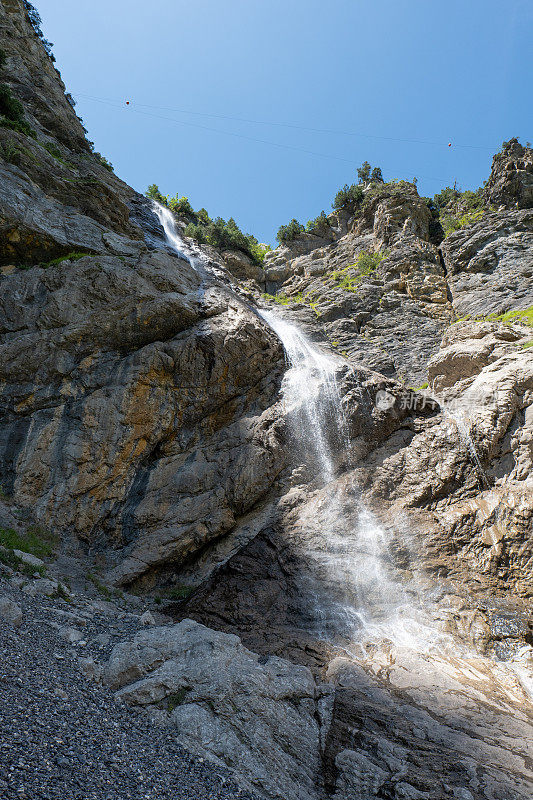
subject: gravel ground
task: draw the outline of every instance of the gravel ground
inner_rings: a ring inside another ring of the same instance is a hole
[[[141,712],[115,702],[110,691],[85,677],[80,667],[79,658],[103,662],[114,644],[133,635],[139,628],[139,614],[128,613],[108,603],[96,603],[76,596],[70,604],[62,600],[28,596],[17,587],[0,578],[0,595],[9,595],[23,610],[23,622],[18,628],[0,618],[0,799],[5,800],[28,798],[32,800],[176,800],[239,798],[253,800],[253,796],[238,787],[227,770],[186,752],[176,742],[171,729],[156,726]],[[71,643],[65,638],[64,625],[77,630],[82,636],[81,642]]]

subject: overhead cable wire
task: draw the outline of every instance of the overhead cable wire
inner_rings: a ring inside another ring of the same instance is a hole
[[[200,124],[172,118],[140,110],[129,105],[126,109],[123,104],[115,101],[86,95],[78,94],[74,96],[88,100],[104,104],[119,110],[124,110],[130,113],[135,113],[144,116],[162,120],[176,124],[234,137],[275,147],[303,153],[317,157],[331,159],[356,165],[360,163],[356,160],[330,154],[315,151],[293,145],[266,140],[231,131],[227,131]],[[426,180],[438,182],[439,184],[450,182],[451,178],[445,178],[432,176],[428,176],[418,173],[417,176]],[[384,165],[389,171],[395,171],[399,173],[408,171],[407,167],[402,170],[391,170],[391,168]],[[417,170],[408,170],[415,172]]]
[[[128,104],[136,107],[191,115],[246,123],[250,124],[282,127],[330,135],[339,135],[398,142],[420,144],[443,147],[449,147],[450,142],[444,142],[419,139],[385,136],[358,132],[311,127],[298,124],[271,120],[255,120],[229,115],[224,115],[163,106],[157,106],[128,100]],[[462,148],[484,150],[492,152],[493,148],[488,146],[456,143],[452,144],[456,148]],[[91,95],[79,93],[77,96],[87,99],[96,100],[105,100],[109,102],[120,102],[115,99],[105,98],[97,98]]]

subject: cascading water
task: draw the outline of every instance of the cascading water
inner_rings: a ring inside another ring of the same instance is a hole
[[[359,491],[350,475],[349,464],[344,463],[344,473],[337,467],[335,453],[350,455],[348,428],[337,377],[347,365],[344,361],[321,352],[293,325],[271,311],[250,308],[278,335],[284,346],[289,365],[283,381],[282,389],[286,410],[301,450],[302,461],[311,471],[316,491],[299,516],[303,547],[311,567],[309,574],[302,574],[302,586],[305,597],[315,598],[310,621],[318,635],[342,645],[353,657],[367,656],[367,646],[403,648],[420,655],[429,654],[423,668],[437,669],[439,658],[444,658],[445,671],[451,669],[445,654],[453,657],[453,669],[461,670],[461,649],[451,636],[439,631],[432,604],[414,581],[403,582],[391,556],[389,534],[361,502]],[[154,202],[154,212],[162,224],[169,245],[199,272],[218,278],[217,270],[183,241],[170,210]],[[510,665],[526,689],[531,691],[531,674],[519,662]],[[460,432],[468,436],[476,458],[477,454],[467,430],[459,428]],[[464,667],[470,676],[470,666],[467,660]]]
[[[334,444],[349,455],[348,428],[336,375],[345,367],[344,362],[320,351],[293,325],[271,311],[260,311],[262,317],[282,341],[290,367],[283,380],[282,391],[286,411],[301,451],[300,456],[308,466],[313,461],[315,481],[319,486],[316,499],[306,506],[298,521],[303,534],[303,547],[312,565],[312,576],[306,577],[304,591],[315,599],[316,632],[329,639],[339,637],[352,643],[388,639],[405,646],[427,649],[437,642],[442,645],[443,637],[437,635],[420,605],[420,597],[414,589],[403,588],[392,563],[387,532],[361,503],[357,488],[347,475],[340,481],[335,466]]]
[[[165,207],[156,201],[152,201],[154,212],[158,218],[162,226],[169,244],[176,252],[179,255],[190,263],[193,268],[197,269],[196,261],[190,249],[185,244],[179,233],[174,215],[171,210]]]

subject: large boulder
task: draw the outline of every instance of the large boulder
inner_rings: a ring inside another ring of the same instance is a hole
[[[180,624],[139,632],[132,641],[115,646],[105,670],[104,679],[114,689],[119,700],[168,715],[168,723],[175,727],[177,739],[187,747],[222,762],[235,769],[251,785],[273,797],[289,800],[317,800],[320,781],[320,733],[330,690],[318,687],[308,669],[275,657],[261,657],[245,648],[236,636],[213,631],[191,620],[184,620]]]

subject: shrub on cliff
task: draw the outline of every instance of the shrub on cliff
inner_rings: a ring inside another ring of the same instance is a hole
[[[294,218],[286,225],[280,226],[276,235],[277,241],[281,244],[285,244],[293,240],[302,233],[305,233],[305,227]]]
[[[219,216],[212,221],[204,208],[195,215],[197,222],[190,222],[186,227],[184,232],[186,236],[194,239],[200,243],[208,244],[220,250],[228,249],[239,250],[246,254],[257,264],[261,264],[268,249],[260,245],[257,239],[252,235],[243,233],[233,218],[226,221]]]
[[[350,185],[345,184],[337,193],[333,202],[332,207],[336,210],[360,205],[364,197],[364,193],[362,187],[359,185],[354,184]]]
[[[469,190],[462,192],[455,187],[446,187],[441,192],[435,195],[433,203],[437,209],[441,226],[446,237],[455,231],[480,220],[490,207],[484,201],[482,187],[475,191]]]
[[[316,218],[308,221],[306,227],[306,231],[312,234],[319,236],[324,236],[328,234],[330,228],[330,224],[327,216],[323,210]]]
[[[13,96],[11,89],[7,84],[0,84],[0,125],[13,129],[32,137],[36,139],[36,133],[23,118],[23,106],[21,102]]]
[[[194,210],[187,197],[179,197],[176,193],[175,197],[168,199],[168,207],[173,211],[178,214],[189,215],[189,216],[194,215]]]
[[[23,116],[23,107],[20,101],[13,96],[10,88],[5,84],[0,84],[0,113],[9,120],[16,122],[22,121]]]
[[[27,0],[23,0],[25,8],[27,12],[29,20],[35,32],[40,39],[46,52],[53,62],[56,60],[52,52],[53,43],[50,42],[45,38],[41,28],[42,21],[39,13],[35,7]]]
[[[166,196],[162,195],[158,187],[155,183],[150,185],[146,191],[146,196],[151,199],[152,199],[161,204],[167,206],[168,204],[168,200]]]

